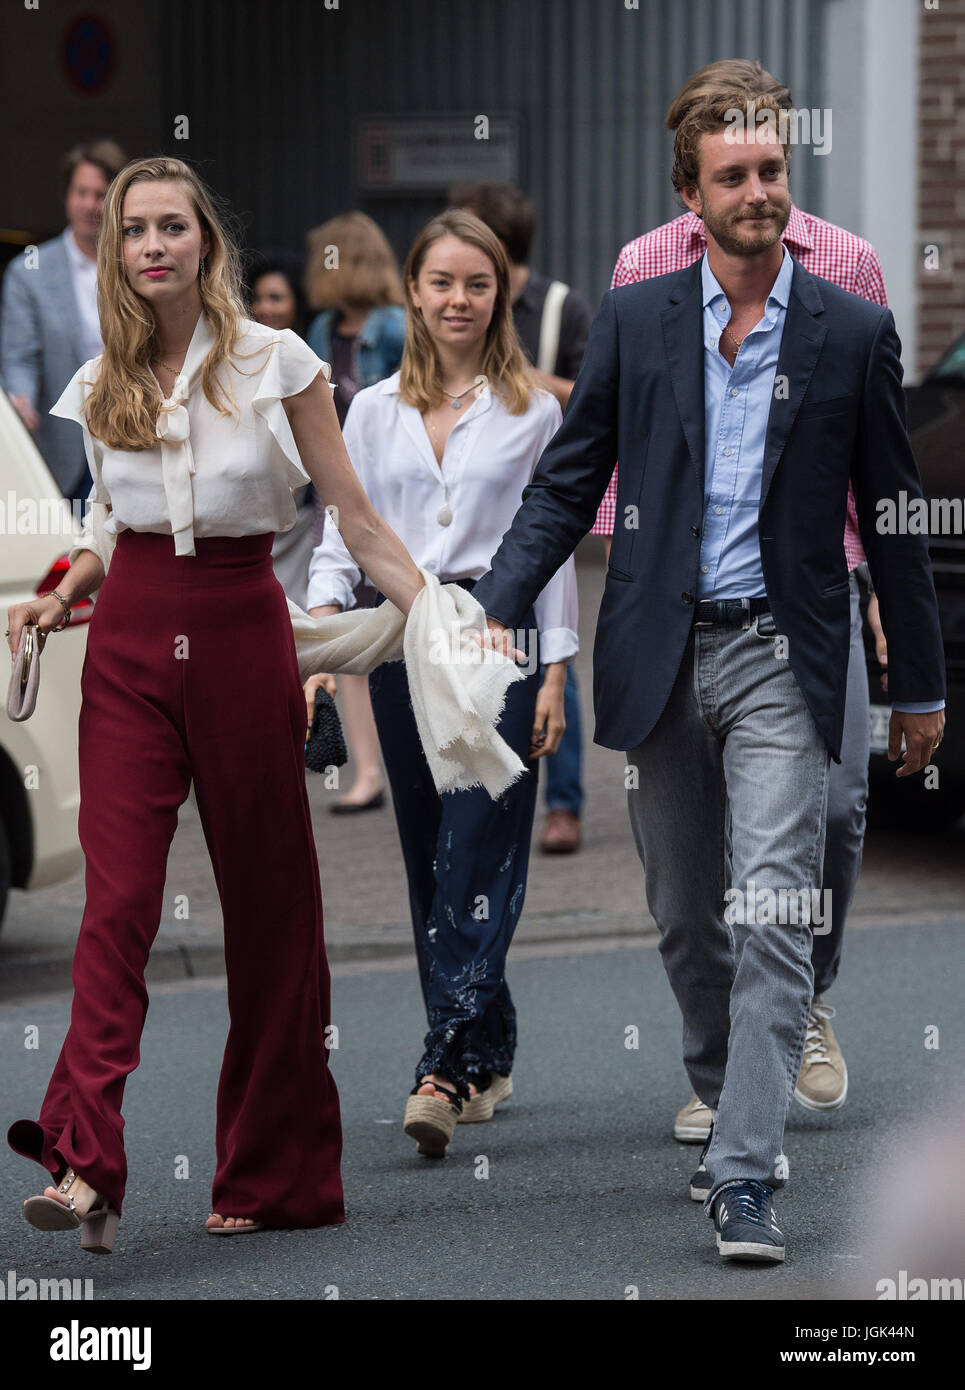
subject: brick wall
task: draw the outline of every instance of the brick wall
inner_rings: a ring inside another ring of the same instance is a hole
[[[965,330],[965,0],[937,0],[937,9],[926,7],[935,0],[920,0],[919,91],[919,179],[918,202],[919,253],[918,372],[927,371],[954,338]]]

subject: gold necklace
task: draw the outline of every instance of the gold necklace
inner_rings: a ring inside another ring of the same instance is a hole
[[[723,331],[729,334],[733,342],[738,350],[748,335],[746,334],[738,338],[731,327],[729,322]],[[764,309],[763,306],[758,320],[764,316]]]
[[[728,324],[725,330],[731,337],[738,351],[747,334],[740,338],[738,338]]]

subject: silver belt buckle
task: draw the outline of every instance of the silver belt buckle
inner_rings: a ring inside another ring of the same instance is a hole
[[[700,620],[695,618],[693,625],[694,628],[706,628],[714,626],[713,620]]]
[[[751,624],[751,601],[747,596],[740,599],[744,614],[743,620],[741,626],[741,630],[748,630]]]

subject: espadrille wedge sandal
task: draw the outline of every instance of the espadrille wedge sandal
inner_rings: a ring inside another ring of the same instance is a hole
[[[503,1076],[492,1072],[490,1085],[485,1089],[480,1091],[463,1105],[463,1109],[457,1120],[460,1124],[484,1122],[492,1118],[496,1106],[513,1094],[513,1084],[511,1076]]]
[[[417,1141],[419,1154],[440,1158],[445,1155],[463,1105],[461,1098],[447,1087],[421,1080],[417,1082],[407,1101],[403,1127],[406,1134]],[[419,1088],[430,1083],[435,1089],[451,1099],[444,1100],[434,1095],[418,1095]]]
[[[76,1198],[70,1191],[79,1175],[69,1169],[56,1190],[65,1196],[66,1201],[40,1196],[29,1198],[24,1202],[23,1213],[26,1220],[37,1229],[44,1231],[72,1230],[80,1227],[82,1232],[81,1243],[83,1249],[91,1253],[108,1254],[112,1252],[120,1216],[102,1196],[96,1195],[84,1214],[76,1211]]]

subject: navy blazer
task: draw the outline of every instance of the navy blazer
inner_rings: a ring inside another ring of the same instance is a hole
[[[595,319],[582,366],[560,428],[544,452],[511,526],[474,594],[488,614],[514,629],[539,591],[594,523],[597,509],[619,458],[616,521],[594,649],[595,742],[628,751],[646,739],[666,705],[692,628],[704,503],[704,360],[701,261],[684,270],[607,292]],[[839,760],[844,714],[850,626],[848,570],[843,547],[849,477],[854,487],[859,525],[889,645],[889,694],[897,702],[933,701],[944,697],[944,658],[926,537],[877,533],[878,499],[921,496],[920,480],[906,432],[900,349],[892,313],[809,274],[795,262],[766,437],[759,518],[760,551],[766,590],[779,632],[787,636],[790,665],[831,756]]]

